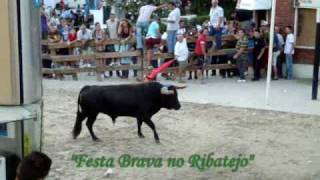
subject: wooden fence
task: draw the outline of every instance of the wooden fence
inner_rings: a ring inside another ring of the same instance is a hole
[[[72,75],[74,80],[78,80],[77,74],[81,72],[96,72],[97,80],[101,82],[102,78],[101,75],[106,71],[131,70],[136,70],[140,72],[139,78],[144,79],[144,73],[151,71],[152,67],[145,67],[144,56],[146,55],[139,51],[117,52],[95,52],[91,54],[85,55],[84,54],[74,55],[72,53],[74,48],[80,48],[84,47],[84,45],[81,41],[77,41],[72,43],[50,43],[47,41],[42,41],[42,46],[46,46],[48,50],[49,54],[43,54],[41,59],[50,59],[55,64],[61,65],[67,63],[78,63],[84,59],[89,60],[93,60],[97,63],[95,67],[75,67],[69,68],[65,67],[43,68],[42,70],[43,74],[54,74],[61,79],[65,75]],[[122,58],[128,58],[137,57],[137,64],[129,65],[120,65],[106,66],[101,63],[102,60],[111,59],[118,61]],[[86,42],[85,46],[94,47],[98,46],[115,45],[121,45],[121,40],[108,39],[98,44],[93,40]],[[236,65],[232,64],[207,64],[204,68],[208,70],[217,69],[234,69]],[[219,56],[228,54],[228,51],[235,49],[228,49],[214,50],[210,49],[208,52],[208,56]],[[155,53],[153,57],[155,59],[165,59],[174,58],[173,54],[165,53]],[[56,51],[62,49],[68,49],[70,55],[57,55]],[[189,63],[189,64],[185,70],[192,71],[197,69],[193,63]],[[234,40],[234,36],[224,36],[222,41],[230,41]],[[195,43],[196,39],[195,37],[188,37],[187,40],[188,43]],[[173,72],[177,71],[177,67],[171,67],[166,70],[166,72]],[[214,41],[214,38],[210,37],[208,41]],[[190,58],[193,59],[193,53],[191,53]],[[134,43],[132,39],[129,43]]]

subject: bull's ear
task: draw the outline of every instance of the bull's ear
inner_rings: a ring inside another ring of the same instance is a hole
[[[165,86],[161,88],[161,94],[166,95],[171,95],[175,93],[174,90],[168,90],[168,87]]]

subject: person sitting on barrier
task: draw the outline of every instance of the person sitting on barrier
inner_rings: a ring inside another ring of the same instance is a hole
[[[24,158],[20,163],[17,169],[16,179],[14,180],[42,180],[46,178],[49,173],[52,162],[52,161],[46,154],[39,152],[32,152],[32,153]]]
[[[152,59],[154,46],[160,44],[161,40],[160,25],[159,26],[160,18],[156,16],[152,19],[154,19],[151,24],[150,24],[148,28],[148,32],[146,38],[147,57],[147,61],[146,61],[148,66],[150,66]]]
[[[123,52],[127,52],[131,49],[129,40],[130,41],[133,35],[132,31],[132,27],[128,20],[126,19],[124,19],[120,22],[118,30],[118,35],[121,40],[121,43],[119,51],[120,53]],[[128,65],[132,64],[132,60],[131,57],[123,57],[122,59],[121,57],[120,64],[123,65]],[[121,78],[128,78],[129,76],[129,70],[122,70],[122,74]]]
[[[204,67],[207,62],[208,57],[207,56],[207,45],[206,47],[207,41],[208,29],[206,28],[203,29],[199,28],[199,33],[198,37],[196,41],[195,54],[195,59],[197,68],[197,75],[200,80],[201,80],[201,84],[204,84]]]
[[[188,64],[189,51],[187,45],[186,39],[185,39],[183,34],[178,34],[177,37],[177,41],[175,47],[174,53],[175,55],[175,59],[177,60],[179,68],[177,73],[179,78],[179,83],[184,83],[186,82],[182,80],[183,73]]]

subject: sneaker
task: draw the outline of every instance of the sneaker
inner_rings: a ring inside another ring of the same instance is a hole
[[[239,83],[245,83],[247,81],[244,79],[240,79],[236,81]]]

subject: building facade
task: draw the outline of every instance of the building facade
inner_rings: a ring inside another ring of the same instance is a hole
[[[276,17],[276,25],[281,27],[283,30],[287,26],[291,26],[294,28],[294,32],[296,41],[294,61],[294,75],[299,78],[311,78],[313,71],[313,66],[315,51],[316,26],[317,9],[300,8],[295,6],[294,0],[277,0]]]

